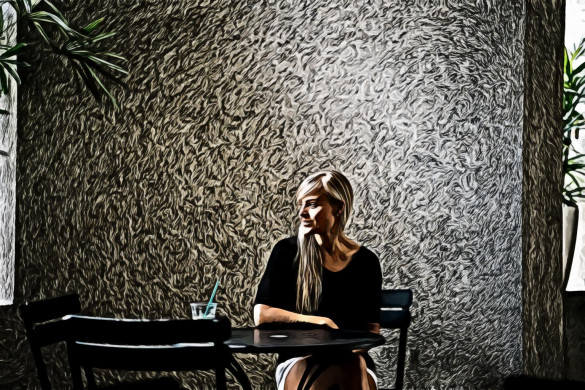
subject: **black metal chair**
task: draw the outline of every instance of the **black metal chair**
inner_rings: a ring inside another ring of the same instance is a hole
[[[61,342],[66,342],[69,336],[69,323],[61,318],[67,315],[81,313],[81,304],[78,294],[70,294],[62,296],[36,301],[23,303],[19,307],[20,316],[23,321],[26,333],[36,366],[38,379],[42,390],[49,390],[53,388],[47,372],[47,368],[42,353],[42,348],[51,345]],[[103,390],[147,389],[158,388],[168,390],[180,388],[178,382],[171,378],[158,378],[135,382],[125,382],[103,388]],[[95,383],[92,371],[88,369],[85,373],[88,381]]]
[[[24,323],[26,333],[32,352],[36,367],[41,389],[46,390],[52,389],[45,362],[42,355],[42,348],[46,346],[58,343],[66,340],[66,331],[64,323],[61,319],[64,315],[80,313],[81,307],[79,297],[76,293],[63,296],[32,302],[27,302],[20,305],[19,308],[20,315]]]
[[[138,371],[174,371],[215,370],[217,389],[226,389],[226,369],[234,370],[234,365],[239,367],[232,357],[229,349],[224,343],[231,335],[231,326],[229,320],[222,318],[211,320],[137,320],[89,317],[72,315],[65,318],[69,326],[68,350],[70,359],[74,389],[84,389],[81,368],[88,370],[99,368]],[[91,374],[87,379],[87,388],[94,389],[96,385]]]
[[[404,381],[404,377],[406,354],[406,348],[407,334],[411,321],[410,307],[413,300],[413,292],[409,289],[395,290],[383,290],[381,300],[381,320],[380,324],[381,328],[390,329],[396,329],[400,330],[396,369],[396,378],[394,390],[402,390]]]

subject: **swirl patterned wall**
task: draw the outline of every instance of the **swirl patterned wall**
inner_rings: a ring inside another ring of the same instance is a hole
[[[505,374],[522,371],[522,253],[521,236],[524,25],[525,9],[522,2],[482,1],[269,1],[259,2],[72,0],[64,2],[65,13],[82,25],[98,14],[106,17],[108,28],[120,31],[114,47],[129,59],[128,88],[116,90],[124,109],[118,112],[102,108],[69,82],[72,74],[55,58],[39,55],[34,78],[31,70],[20,92],[16,295],[21,301],[79,291],[86,313],[125,317],[188,317],[187,302],[207,298],[216,279],[220,278],[219,309],[236,326],[252,325],[252,299],[273,243],[295,232],[294,190],[305,175],[320,168],[336,168],[346,173],[355,186],[356,205],[349,233],[381,258],[385,288],[413,288],[415,294],[406,373],[406,388],[498,388]],[[1,355],[5,387],[36,386],[33,363],[14,307],[2,310],[1,345],[15,353]],[[240,356],[256,388],[271,390],[275,356]],[[387,363],[390,347],[374,351],[383,385],[389,386],[393,375]],[[190,388],[210,388],[214,382],[210,374],[187,374],[179,376]],[[58,383],[66,384],[60,359],[51,368]],[[105,381],[122,374],[102,373]]]
[[[523,302],[523,322],[524,326],[523,349],[524,370],[527,374],[551,377],[561,377],[563,372],[563,330],[562,321],[563,303],[561,294],[562,276],[561,243],[562,219],[561,198],[562,170],[559,152],[562,148],[560,133],[562,128],[562,80],[563,35],[558,32],[564,32],[564,6],[562,1],[543,2],[531,0],[527,2],[527,23],[525,45],[526,56],[525,69],[525,106],[523,143],[524,147],[523,172]]]

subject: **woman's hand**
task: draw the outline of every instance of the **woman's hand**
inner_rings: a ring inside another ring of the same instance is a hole
[[[326,317],[319,316],[305,315],[301,315],[299,319],[299,322],[304,322],[311,323],[319,325],[325,325],[329,327],[334,329],[338,329],[338,326],[330,319]]]

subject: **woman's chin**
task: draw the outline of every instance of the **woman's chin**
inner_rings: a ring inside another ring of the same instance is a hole
[[[299,229],[299,233],[302,235],[309,235],[313,234],[313,229],[314,228],[310,227],[301,226]]]

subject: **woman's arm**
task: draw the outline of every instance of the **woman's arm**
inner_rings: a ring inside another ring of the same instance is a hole
[[[380,334],[380,324],[378,323],[369,323],[367,327],[367,331],[378,334]]]
[[[330,319],[326,317],[307,315],[301,314],[270,306],[262,304],[256,304],[254,307],[254,322],[256,326],[266,323],[273,322],[300,322],[311,323],[319,325],[325,325],[338,330],[338,326]]]
[[[367,326],[367,331],[378,334],[380,334],[380,324],[378,323],[369,323]],[[360,354],[367,353],[368,349],[356,349],[352,352]]]

